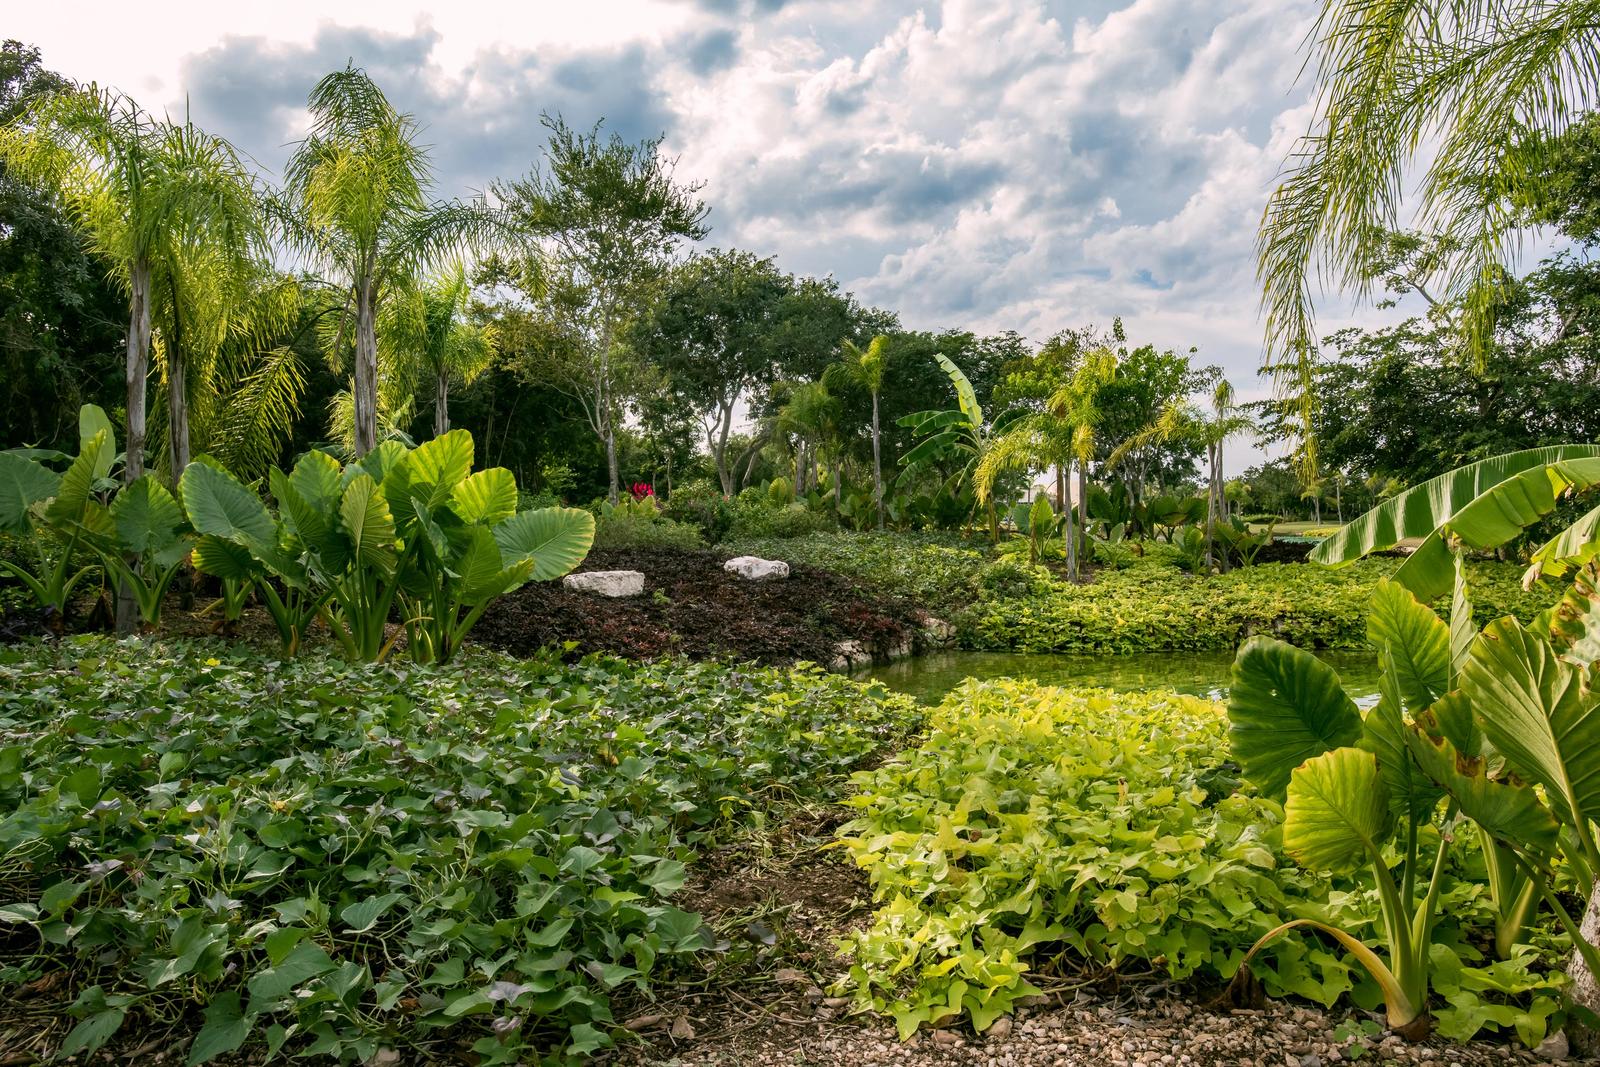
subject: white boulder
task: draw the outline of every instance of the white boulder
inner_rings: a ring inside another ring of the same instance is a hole
[[[789,565],[782,561],[768,560],[752,556],[742,556],[727,560],[724,565],[725,571],[749,580],[767,580],[788,578],[790,571]]]
[[[644,576],[642,572],[625,570],[613,571],[598,571],[569,574],[562,580],[566,589],[614,598],[637,596],[644,592]]]

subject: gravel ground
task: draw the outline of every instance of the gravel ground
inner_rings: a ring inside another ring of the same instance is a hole
[[[1397,1037],[1336,1035],[1335,1028],[1351,1016],[1286,1005],[1220,1014],[1197,1010],[1175,1000],[1120,1012],[1114,1007],[1090,1004],[1019,1012],[1016,1020],[1000,1020],[983,1039],[946,1030],[920,1034],[902,1044],[888,1024],[842,1024],[824,1020],[807,1026],[784,1023],[745,1031],[739,1038],[675,1052],[660,1048],[642,1062],[674,1067],[823,1067],[870,1064],[922,1067],[965,1065],[979,1067],[1313,1067],[1347,1062],[1418,1064],[1452,1067],[1549,1063],[1594,1064],[1600,1060],[1570,1056],[1561,1036],[1535,1051],[1512,1044],[1476,1042],[1465,1045],[1441,1041],[1407,1044]]]

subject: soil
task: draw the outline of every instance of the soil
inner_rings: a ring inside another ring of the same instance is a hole
[[[494,602],[473,630],[472,638],[479,643],[522,656],[566,642],[576,643],[572,653],[607,652],[639,659],[677,653],[694,658],[732,658],[780,665],[801,660],[829,663],[839,642],[857,640],[877,658],[886,658],[893,647],[913,641],[926,615],[910,602],[877,593],[855,579],[805,565],[792,565],[789,578],[754,582],[724,571],[726,556],[715,552],[662,549],[593,550],[578,571],[634,570],[645,574],[645,591],[640,597],[612,598],[569,590],[559,583],[533,583]]]

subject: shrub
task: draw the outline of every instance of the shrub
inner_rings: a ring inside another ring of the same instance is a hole
[[[725,496],[709,480],[701,479],[677,487],[670,494],[663,510],[667,517],[676,521],[698,526],[706,543],[715,544],[721,541],[727,533],[733,521],[733,508]]]
[[[1151,558],[1121,570],[1104,569],[1083,586],[1043,576],[1027,596],[1014,589],[987,594],[956,619],[964,646],[978,649],[1047,652],[1230,651],[1254,634],[1269,634],[1308,648],[1357,648],[1366,646],[1365,612],[1375,582],[1399,565],[1394,559],[1369,560],[1338,569],[1302,564],[1263,564],[1218,575],[1192,575]],[[1482,561],[1469,565],[1476,613],[1481,623],[1505,613],[1527,619],[1547,605],[1554,593],[1522,590],[1516,565]]]
[[[596,521],[594,547],[598,549],[651,549],[666,548],[680,550],[702,549],[706,547],[698,526],[672,520],[663,516],[650,517],[620,512],[600,516]]]
[[[0,852],[14,859],[0,889],[0,919],[16,952],[0,972],[0,992],[64,971],[79,1023],[68,1049],[91,1051],[131,1018],[205,1015],[190,1062],[231,1051],[247,1040],[301,1054],[372,1062],[379,1047],[409,1048],[418,1062],[429,1044],[473,1048],[482,1063],[529,1062],[529,1048],[587,1052],[612,1043],[612,991],[649,988],[673,959],[711,946],[698,918],[669,902],[699,850],[787,797],[826,798],[841,775],[914,723],[915,707],[815,670],[737,670],[670,660],[643,665],[601,658],[570,667],[474,652],[450,667],[350,665],[317,653],[280,663],[213,642],[146,644],[89,637],[0,648]]]
[[[764,494],[748,498],[742,495],[733,502],[732,520],[726,535],[732,539],[759,538],[784,539],[806,536],[835,528],[835,518],[827,512],[814,510],[803,504],[773,505]]]

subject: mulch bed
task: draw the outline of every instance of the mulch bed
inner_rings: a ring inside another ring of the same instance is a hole
[[[920,609],[907,601],[879,594],[852,578],[804,565],[792,565],[788,579],[752,582],[722,570],[727,556],[713,552],[660,549],[593,550],[578,571],[635,570],[645,575],[645,592],[640,597],[614,598],[569,591],[560,583],[534,583],[498,600],[490,607],[473,631],[474,641],[518,655],[529,655],[543,647],[575,642],[575,654],[602,652],[641,658],[677,653],[696,658],[733,658],[780,665],[801,660],[828,663],[839,641],[857,640],[880,657],[915,634],[924,616]]]

